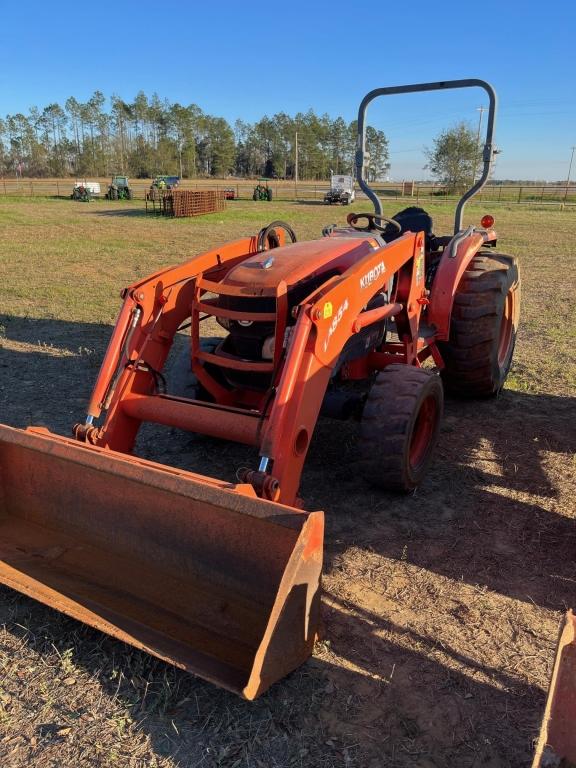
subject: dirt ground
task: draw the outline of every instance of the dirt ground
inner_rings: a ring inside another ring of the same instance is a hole
[[[415,494],[403,497],[371,491],[355,471],[357,426],[323,419],[319,424],[305,468],[302,491],[307,508],[326,510],[323,614],[325,627],[312,659],[254,703],[247,703],[5,588],[0,589],[0,766],[75,766],[294,768],[408,768],[519,768],[529,765],[542,713],[561,613],[576,603],[575,453],[574,358],[570,343],[555,330],[575,327],[570,290],[555,278],[574,269],[575,213],[503,211],[503,251],[522,250],[524,314],[510,386],[495,400],[472,403],[447,400],[441,443],[431,472]],[[83,411],[110,333],[109,321],[89,321],[83,311],[55,293],[19,313],[13,296],[16,255],[6,256],[15,236],[25,253],[41,252],[34,230],[22,223],[40,214],[49,218],[61,213],[14,201],[0,242],[6,270],[0,308],[0,422],[21,427],[36,423],[66,435]],[[146,428],[140,435],[138,453],[146,457],[231,480],[247,450],[174,430]],[[82,247],[86,231],[104,227],[102,237],[116,238],[99,206],[74,215],[68,236]],[[544,247],[532,242],[533,216],[555,224],[556,237]],[[269,212],[312,229],[311,210],[303,205]],[[193,225],[173,229],[175,247],[194,242]],[[45,265],[38,284],[61,283],[57,265]],[[166,238],[166,222],[150,225],[150,237]],[[118,264],[119,289],[131,264]],[[109,224],[130,229],[130,217]],[[448,212],[438,207],[438,218],[448,222]],[[87,275],[81,269],[75,278],[84,285]],[[122,257],[111,248],[111,265]]]

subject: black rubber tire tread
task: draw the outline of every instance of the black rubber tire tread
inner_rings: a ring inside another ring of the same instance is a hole
[[[463,275],[455,295],[450,327],[450,337],[448,342],[440,342],[438,346],[446,366],[441,374],[446,391],[453,395],[464,398],[485,398],[494,396],[502,389],[510,368],[515,344],[519,313],[519,302],[520,278],[517,260],[513,256],[492,252],[478,252]],[[510,347],[505,360],[500,364],[498,360],[500,329],[507,296],[510,291],[519,291],[515,301],[517,309]]]
[[[443,388],[440,376],[423,369],[405,365],[391,365],[379,373],[368,394],[361,421],[359,445],[360,469],[366,481],[371,485],[381,489],[405,492],[412,491],[422,480],[432,460],[443,414]],[[413,429],[423,401],[431,394],[437,401],[437,419],[425,456],[417,468],[410,467],[409,452]]]

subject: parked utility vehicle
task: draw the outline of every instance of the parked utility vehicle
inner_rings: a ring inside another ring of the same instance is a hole
[[[350,175],[338,175],[332,174],[330,190],[325,194],[324,201],[327,204],[340,203],[343,205],[347,205],[355,201],[354,178]]]

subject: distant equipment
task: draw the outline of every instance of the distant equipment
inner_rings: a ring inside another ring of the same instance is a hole
[[[180,182],[180,177],[178,176],[159,175],[155,177],[151,185],[151,190],[152,188],[161,189],[168,189],[168,190],[176,188]]]
[[[325,195],[324,200],[325,204],[341,203],[343,205],[347,205],[355,201],[354,180],[351,175],[338,175],[332,174],[330,190]]]
[[[122,199],[131,200],[133,197],[133,192],[129,184],[129,179],[125,176],[119,176],[117,175],[112,177],[112,179],[105,196],[110,200],[117,200]]]
[[[268,185],[268,179],[260,179],[258,183],[254,189],[253,196],[253,201],[271,201],[273,197],[272,189]]]
[[[71,199],[84,202],[90,202],[95,195],[100,195],[101,191],[100,184],[96,182],[76,181],[71,195]]]

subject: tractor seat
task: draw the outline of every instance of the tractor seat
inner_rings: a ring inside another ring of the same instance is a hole
[[[410,206],[395,214],[392,218],[401,225],[401,232],[391,225],[387,225],[384,235],[384,239],[389,242],[398,238],[407,231],[416,232],[424,231],[427,245],[428,246],[433,236],[432,228],[433,224],[431,216],[422,208],[414,206]]]

